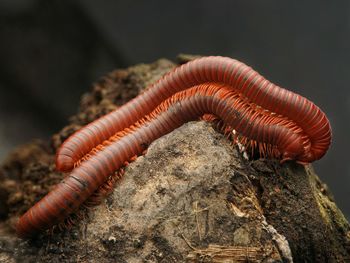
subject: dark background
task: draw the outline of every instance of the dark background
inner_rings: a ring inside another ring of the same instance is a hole
[[[348,157],[349,137],[350,91],[348,87],[350,79],[350,0],[328,1],[274,1],[270,0],[240,1],[227,0],[205,1],[126,0],[122,1],[112,0],[99,1],[91,0],[70,1],[66,0],[0,0],[0,161],[4,159],[7,153],[14,147],[35,138],[47,138],[66,124],[68,117],[76,112],[81,94],[88,91],[94,81],[113,69],[143,62],[148,63],[162,57],[174,59],[178,53],[186,53],[206,55],[223,55],[239,59],[254,68],[272,82],[299,93],[313,101],[326,112],[332,124],[334,139],[328,154],[314,165],[318,174],[330,187],[340,208],[350,218],[349,188],[350,178],[350,161]]]

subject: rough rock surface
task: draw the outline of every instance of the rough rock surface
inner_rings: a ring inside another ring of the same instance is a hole
[[[281,165],[277,161],[265,160],[248,160],[223,136],[214,130],[211,125],[204,122],[190,122],[151,144],[147,153],[128,166],[124,176],[118,183],[113,193],[100,205],[85,212],[86,217],[76,220],[76,224],[70,229],[61,231],[56,229],[53,235],[45,233],[31,240],[21,240],[16,238],[11,228],[17,217],[43,196],[64,176],[53,169],[54,152],[64,139],[84,124],[108,112],[133,97],[148,84],[154,81],[175,65],[165,59],[149,65],[140,65],[124,70],[115,71],[96,84],[92,92],[83,96],[80,112],[71,119],[71,123],[53,138],[51,144],[37,141],[16,149],[0,169],[0,215],[3,220],[0,226],[0,262],[293,262],[347,262],[350,258],[350,226],[337,207],[327,189],[314,173],[311,166],[303,167],[292,162]],[[187,57],[183,56],[181,60],[186,61]]]

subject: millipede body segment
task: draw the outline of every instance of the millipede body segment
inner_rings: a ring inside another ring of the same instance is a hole
[[[292,160],[305,164],[321,158],[328,149],[331,139],[331,130],[329,122],[324,113],[310,101],[299,95],[270,83],[251,68],[236,60],[222,57],[204,57],[180,66],[166,75],[143,93],[123,106],[86,126],[67,139],[58,151],[56,162],[57,169],[72,172],[48,194],[21,217],[17,225],[18,236],[26,237],[49,228],[65,219],[92,195],[112,175],[134,156],[140,155],[151,142],[179,127],[187,122],[208,114],[223,121],[225,129],[234,130],[239,134],[239,141],[251,147],[257,147],[262,154],[285,161]]]

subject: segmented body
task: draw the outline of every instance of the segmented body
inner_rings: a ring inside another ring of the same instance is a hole
[[[21,217],[17,227],[17,233],[21,236],[27,236],[50,227],[65,218],[74,211],[106,181],[108,177],[121,167],[125,161],[136,155],[140,155],[151,142],[185,123],[209,113],[223,120],[226,126],[235,129],[242,137],[244,142],[259,146],[260,150],[271,156],[286,160],[293,159],[301,163],[308,163],[322,157],[328,149],[331,138],[331,131],[329,123],[323,112],[310,101],[294,93],[281,88],[269,82],[249,67],[233,59],[220,57],[205,57],[188,63],[169,73],[142,94],[120,108],[88,125],[69,138],[58,151],[56,164],[58,169],[66,171],[72,169],[74,165],[78,166],[52,191]]]
[[[204,57],[190,62],[177,68],[169,73],[142,94],[116,110],[87,125],[65,141],[57,153],[56,164],[57,169],[61,171],[70,171],[79,160],[95,146],[108,139],[116,133],[128,127],[152,111],[163,101],[178,92],[202,83],[211,82],[228,84],[232,89],[244,95],[253,103],[267,110],[286,117],[296,122],[309,136],[311,147],[307,155],[301,156],[297,160],[307,163],[321,158],[328,147],[330,138],[330,127],[327,119],[321,110],[310,101],[299,95],[271,83],[245,64],[233,59],[224,57]],[[324,138],[320,139],[320,134],[324,134]]]

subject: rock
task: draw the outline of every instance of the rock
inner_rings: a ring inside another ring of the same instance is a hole
[[[16,207],[7,206],[8,218],[0,224],[0,259],[6,262],[100,262],[305,262],[344,262],[349,259],[350,247],[350,226],[337,207],[328,191],[318,178],[310,165],[305,167],[291,162],[282,165],[272,160],[247,160],[225,137],[214,130],[210,123],[201,122],[191,122],[152,143],[146,153],[128,166],[124,175],[111,195],[99,206],[84,212],[84,218],[75,220],[75,225],[69,229],[55,230],[53,235],[43,234],[31,240],[17,239],[10,227],[18,216],[51,188],[54,182],[62,178],[62,174],[55,172],[49,161],[61,141],[81,125],[124,102],[134,95],[133,86],[138,92],[150,82],[173,66],[170,62],[162,60],[152,65],[141,65],[112,73],[96,85],[92,92],[83,96],[80,114],[71,119],[71,124],[53,137],[51,149],[39,151],[37,147],[27,147],[37,153],[21,162],[21,169],[8,165],[0,171],[0,180],[14,180],[18,186],[9,190],[5,204],[11,204],[11,200],[16,200]],[[121,92],[124,87],[129,87],[125,94],[133,94],[123,97]],[[22,197],[14,199],[19,191]]]

